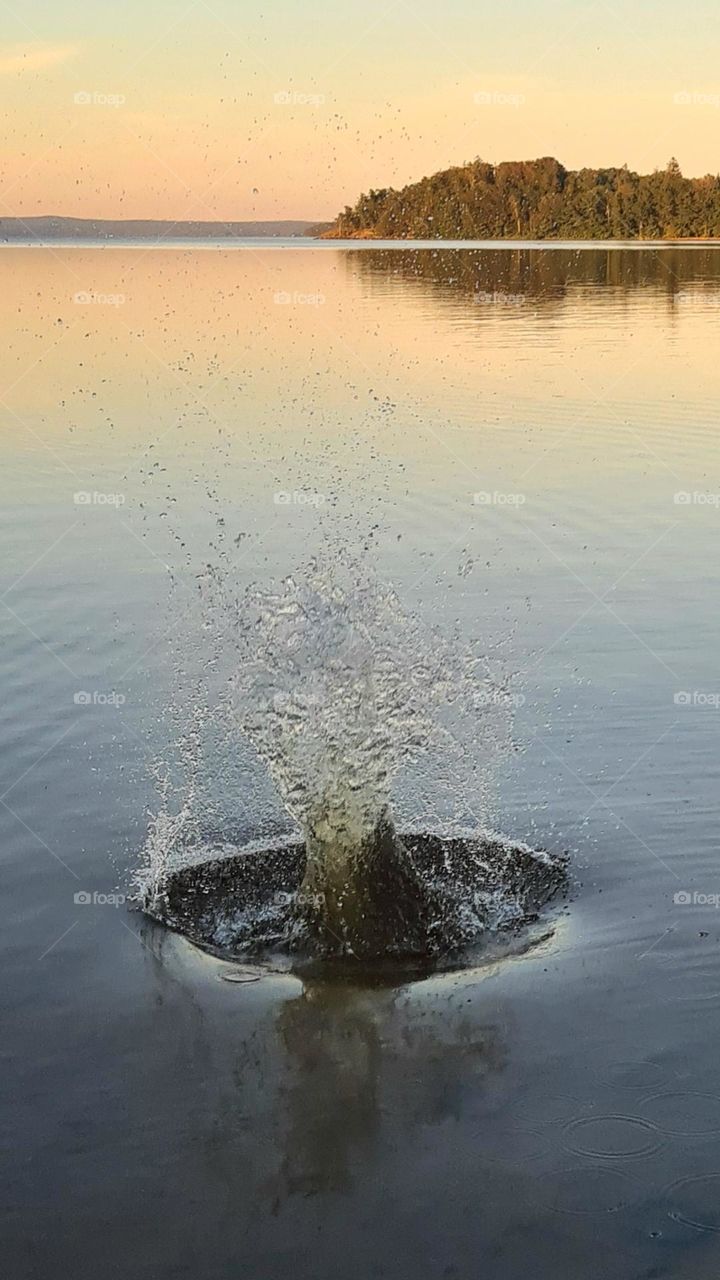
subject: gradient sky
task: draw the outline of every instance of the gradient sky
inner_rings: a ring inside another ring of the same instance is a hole
[[[480,156],[491,161],[554,155],[569,167],[624,164],[645,172],[664,165],[673,153],[688,176],[720,171],[720,8],[714,0],[634,0],[632,6],[571,0],[363,0],[362,4],[325,0],[210,0],[76,1],[0,2],[0,86],[4,137],[0,158],[0,216],[49,214],[115,218],[227,219],[328,218],[371,186],[402,185],[427,173]]]

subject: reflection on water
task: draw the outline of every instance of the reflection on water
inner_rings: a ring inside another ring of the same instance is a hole
[[[689,302],[688,292],[696,285],[703,289],[706,300],[720,291],[720,253],[715,249],[653,249],[624,252],[599,248],[545,253],[542,249],[522,249],[500,252],[489,250],[435,250],[427,252],[401,250],[391,253],[369,249],[346,253],[348,268],[363,278],[382,276],[438,286],[438,290],[480,303],[559,302],[589,290],[619,291],[629,295],[641,289],[665,297],[669,303],[679,305]]]
[[[301,996],[283,1006],[277,1022],[288,1078],[284,1101],[286,1128],[282,1166],[278,1179],[278,1195],[311,1194],[331,1190],[345,1191],[351,1186],[353,1165],[374,1151],[380,1122],[378,1093],[381,1064],[381,1025],[392,1011],[395,996],[374,992],[354,992],[337,986],[320,984],[305,988]]]
[[[306,983],[300,996],[281,1005],[276,1024],[285,1081],[281,1094],[284,1133],[281,1139],[283,1158],[275,1193],[280,1201],[287,1196],[351,1190],[358,1168],[368,1169],[378,1159],[389,1114],[395,1142],[418,1126],[435,1126],[450,1118],[460,1119],[462,1097],[469,1088],[481,1095],[485,1078],[504,1069],[504,1049],[498,1028],[479,1026],[450,1005],[412,1010],[402,990],[360,987],[342,983],[317,981]]]

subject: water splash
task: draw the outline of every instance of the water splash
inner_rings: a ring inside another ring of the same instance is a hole
[[[172,816],[166,800],[152,824],[146,851],[143,896],[145,908],[211,944],[238,949],[269,945],[366,956],[438,953],[494,923],[516,921],[526,915],[537,877],[528,876],[525,897],[510,863],[529,872],[533,851],[480,837],[491,825],[493,784],[498,762],[510,748],[511,696],[485,653],[422,623],[397,594],[351,557],[343,554],[330,563],[313,560],[302,574],[237,593],[215,575],[213,609],[221,619],[233,669],[214,721],[225,720],[228,746],[234,732],[253,746],[301,838],[239,851],[228,839],[204,838],[198,796],[197,733],[192,734],[191,788]],[[457,824],[442,823],[439,802],[428,837],[428,795],[439,800],[438,781],[450,791],[452,812],[474,815],[472,839],[458,845]],[[394,811],[400,813],[404,830],[416,796],[423,796],[424,834],[398,835]]]
[[[236,602],[237,670],[232,683],[233,713],[265,763],[287,807],[305,832],[327,827],[329,837],[346,831],[357,841],[370,834],[391,803],[393,783],[401,769],[409,770],[435,748],[436,755],[463,755],[467,763],[455,780],[455,789],[468,788],[468,762],[472,759],[473,810],[487,820],[494,763],[509,748],[510,707],[486,657],[426,626],[402,604],[397,592],[346,555],[326,564],[313,560],[304,574],[268,588],[251,588]]]

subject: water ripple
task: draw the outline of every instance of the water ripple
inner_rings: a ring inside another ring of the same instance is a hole
[[[628,1115],[609,1114],[601,1116],[581,1117],[570,1121],[564,1127],[565,1149],[575,1154],[604,1160],[613,1159],[630,1159],[645,1156],[657,1151],[662,1144],[662,1140],[655,1124],[639,1117]]]
[[[655,1123],[661,1132],[674,1137],[697,1137],[720,1135],[720,1096],[696,1092],[666,1092],[648,1096],[639,1104],[648,1119]]]
[[[681,1223],[702,1230],[720,1233],[720,1173],[697,1175],[680,1179],[669,1185],[665,1190],[665,1196],[672,1200],[672,1206],[668,1212],[668,1216]]]

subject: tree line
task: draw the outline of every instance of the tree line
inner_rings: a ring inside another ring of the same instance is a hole
[[[664,169],[644,176],[623,168],[568,170],[553,157],[529,161],[492,164],[479,160],[442,171],[398,190],[389,188],[364,193],[353,207],[348,206],[324,234],[331,238],[472,239],[667,239],[720,236],[720,175],[685,179],[674,157]]]

